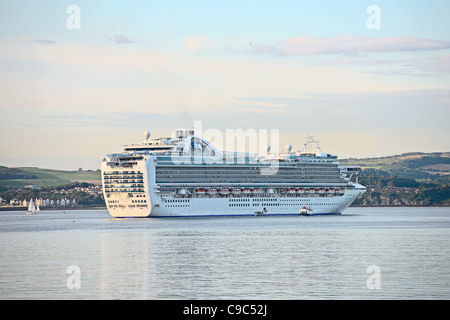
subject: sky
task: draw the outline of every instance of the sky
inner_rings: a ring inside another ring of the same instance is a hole
[[[121,151],[123,144],[138,143],[144,139],[144,131],[150,131],[153,138],[170,135],[176,128],[192,128],[194,121],[201,121],[203,130],[217,129],[225,133],[226,129],[279,130],[279,145],[292,144],[294,151],[301,148],[308,134],[319,139],[322,150],[346,158],[376,157],[412,152],[450,152],[450,2],[433,0],[419,1],[341,0],[302,1],[296,0],[211,0],[207,1],[179,0],[116,1],[112,0],[0,0],[0,165],[75,170],[79,168],[97,170],[105,154]]]

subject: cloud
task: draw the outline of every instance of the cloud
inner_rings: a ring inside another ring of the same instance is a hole
[[[448,107],[450,100],[450,90],[428,89],[430,90],[410,90],[386,92],[315,92],[306,92],[296,96],[274,96],[252,97],[236,99],[233,112],[237,113],[240,108],[250,111],[257,109],[263,110],[264,117],[257,118],[258,125],[264,127],[281,127],[287,130],[303,131],[314,130],[330,130],[341,131],[343,125],[348,125],[355,129],[374,132],[412,130],[417,130],[421,132],[430,128],[448,130]],[[269,109],[263,106],[276,104],[284,104],[284,108]],[[248,108],[248,101],[252,102],[252,110]],[[239,109],[239,102],[242,104]]]
[[[62,112],[51,114],[42,114],[40,117],[41,121],[46,121],[46,126],[61,127],[70,127],[68,126],[77,127],[82,126],[86,128],[89,126],[91,127],[112,126],[128,127],[143,126],[157,119],[160,122],[171,118],[173,116],[162,113],[140,112],[100,112],[86,113],[80,112]]]
[[[381,65],[385,65],[401,63],[405,63],[405,61],[403,60],[376,59],[375,59],[367,57],[344,57],[346,58],[336,59],[324,62],[324,64],[334,66],[341,67],[364,66],[370,66],[375,65],[377,66]]]
[[[129,37],[122,35],[114,35],[112,36],[105,36],[105,38],[118,44],[124,44],[137,43],[137,41]]]
[[[435,74],[438,73],[445,73],[449,74],[450,72],[450,54],[445,54],[443,55],[435,56],[431,58],[429,62],[418,64],[417,67],[422,70],[427,72],[431,72]]]
[[[33,43],[45,45],[52,45],[57,43],[56,41],[47,39],[36,39],[31,41],[33,42]]]
[[[205,43],[205,38],[201,35],[196,35],[198,36],[194,36],[185,38],[184,42],[185,44],[185,49],[188,51],[197,51],[205,47],[206,41]]]
[[[426,51],[450,49],[450,42],[414,37],[396,37],[370,38],[351,36],[345,36],[329,38],[313,37],[305,36],[303,37],[292,38],[285,41],[281,42],[279,46],[275,46],[256,44],[252,44],[252,50],[256,53],[271,54],[284,56],[297,55],[342,54],[352,56],[362,53],[389,52],[414,51]]]

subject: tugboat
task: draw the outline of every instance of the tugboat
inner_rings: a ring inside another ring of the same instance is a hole
[[[304,206],[299,210],[299,215],[308,216],[312,216],[314,214],[312,209],[308,207]]]
[[[267,211],[266,207],[265,209],[264,207],[262,211],[255,211],[254,215],[257,216],[263,216]]]

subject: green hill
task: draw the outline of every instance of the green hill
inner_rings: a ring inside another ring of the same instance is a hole
[[[340,164],[353,165],[360,165],[362,168],[359,178],[359,182],[368,188],[367,192],[355,201],[353,205],[374,206],[411,205],[416,206],[433,205],[446,206],[450,205],[450,152],[443,153],[409,153],[387,157],[358,159],[346,159],[340,160]]]
[[[385,157],[358,159],[343,159],[339,160],[341,164],[345,164],[360,165],[364,171],[373,173],[376,172],[380,175],[386,175],[390,176],[395,175],[405,178],[414,180],[425,181],[436,183],[450,183],[450,152],[440,153],[420,153],[406,153],[401,155],[397,155]]]
[[[46,187],[64,185],[73,182],[87,182],[97,184],[101,184],[101,176],[100,172],[82,171],[67,171],[61,170],[43,169],[32,167],[11,168],[0,166],[0,185],[12,187],[21,187],[29,185],[33,185],[41,187]]]

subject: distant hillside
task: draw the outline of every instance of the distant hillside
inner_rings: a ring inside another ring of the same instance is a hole
[[[100,172],[72,171],[45,169],[31,167],[13,168],[9,168],[4,166],[0,166],[0,185],[12,187],[21,187],[29,185],[34,185],[42,187],[60,186],[74,182],[87,182],[97,184],[101,184],[101,176]]]
[[[355,165],[359,165],[363,168],[359,178],[359,182],[368,187],[368,191],[354,202],[354,205],[373,206],[411,205],[414,206],[428,206],[433,205],[450,206],[450,152],[438,153],[421,153],[417,152],[378,158],[354,159],[344,159],[340,160],[340,164]]]

